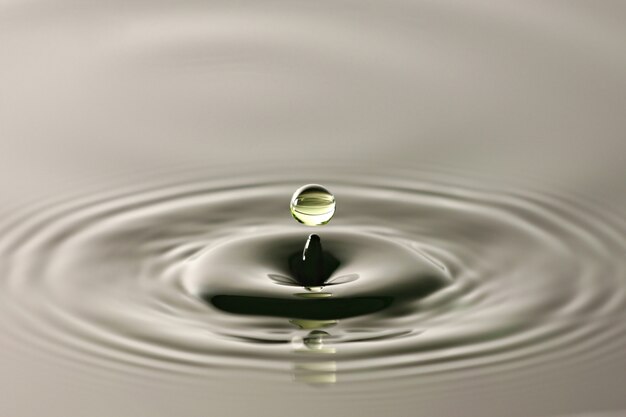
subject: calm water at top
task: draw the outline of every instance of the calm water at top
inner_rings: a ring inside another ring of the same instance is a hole
[[[256,2],[0,0],[0,198],[0,415],[13,417],[210,416],[450,416],[475,417],[626,416],[626,209],[626,141],[626,7],[623,2],[372,1]],[[288,205],[295,189],[309,183],[326,185],[337,200],[331,223],[313,228],[294,222]],[[313,231],[322,239],[309,241],[309,263],[303,267],[302,250]],[[324,282],[311,278],[309,266]]]

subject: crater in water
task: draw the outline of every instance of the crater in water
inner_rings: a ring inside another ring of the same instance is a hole
[[[583,361],[619,348],[616,323],[625,304],[624,243],[621,223],[579,201],[535,193],[503,191],[433,175],[408,175],[399,178],[341,174],[321,178],[340,199],[342,213],[320,231],[326,260],[323,285],[304,286],[294,266],[310,230],[292,221],[285,204],[294,188],[308,179],[266,175],[218,181],[186,180],[170,185],[71,199],[2,219],[0,251],[3,255],[1,301],[14,338],[76,363],[122,370],[205,375],[219,369],[264,370],[262,378],[289,373],[298,381],[325,383],[417,375],[424,381],[475,376],[478,368],[482,374]]]
[[[325,278],[329,285],[321,292],[307,293],[304,287],[298,288],[297,272],[293,266],[294,260],[302,258],[303,232],[296,230],[277,232],[254,233],[249,236],[238,237],[207,249],[189,263],[183,279],[188,292],[205,300],[220,310],[236,314],[261,315],[305,319],[342,319],[384,311],[386,316],[406,308],[406,304],[424,298],[447,285],[451,280],[446,273],[414,249],[386,238],[347,229],[324,233]]]

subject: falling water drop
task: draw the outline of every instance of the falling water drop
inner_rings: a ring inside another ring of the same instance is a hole
[[[333,216],[335,211],[335,198],[325,187],[315,184],[310,184],[302,187],[295,191],[292,197],[290,205],[291,212],[294,218],[299,222],[308,226],[316,226],[323,225],[329,222]]]

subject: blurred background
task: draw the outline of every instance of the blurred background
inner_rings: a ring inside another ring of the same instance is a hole
[[[212,169],[284,168],[286,177],[298,166],[356,166],[362,169],[442,169],[468,173],[489,182],[578,195],[620,216],[625,213],[626,187],[626,2],[619,0],[587,1],[335,0],[331,1],[111,0],[0,0],[0,211],[5,212],[42,200],[100,187],[139,183],[154,175],[166,177],[169,171],[187,167]],[[92,379],[68,378],[44,359],[0,346],[1,414],[10,417],[42,415],[85,416],[200,415],[185,389],[159,391],[148,382],[119,392],[111,380],[87,389]],[[220,414],[207,410],[206,415],[242,415],[247,411],[234,394]],[[259,391],[253,402],[262,410],[273,406]],[[442,415],[457,415],[440,402],[434,409]],[[492,415],[506,415],[506,404],[499,405]],[[59,404],[68,392],[77,401]],[[595,404],[589,415],[603,411]],[[58,382],[64,389],[51,389]]]
[[[484,173],[495,178],[533,178],[539,183],[554,182],[612,200],[624,193],[624,134],[626,123],[626,64],[625,27],[626,5],[621,1],[539,1],[526,3],[486,1],[270,1],[264,2],[178,1],[105,2],[57,0],[50,2],[3,0],[0,6],[0,129],[3,160],[2,201],[9,201],[51,190],[79,177],[128,174],[148,168],[163,169],[176,164],[271,164],[277,161],[349,161],[375,166],[406,166],[441,165]]]

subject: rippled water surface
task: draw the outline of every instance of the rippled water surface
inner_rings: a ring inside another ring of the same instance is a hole
[[[0,2],[0,141],[4,158],[0,186],[0,354],[0,416],[27,417],[317,415],[350,416],[626,416],[626,254],[624,142],[626,98],[626,10],[621,2],[455,2],[402,1],[374,2],[75,2]],[[309,228],[293,220],[288,206],[294,190],[307,183],[324,184],[336,197],[336,212],[328,225]],[[324,283],[310,282],[301,269],[302,251],[311,232],[321,237]]]

